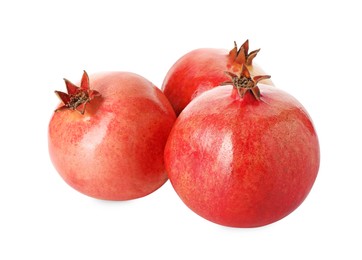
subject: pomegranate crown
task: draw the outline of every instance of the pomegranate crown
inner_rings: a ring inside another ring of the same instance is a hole
[[[231,81],[228,81],[221,84],[224,85],[233,85],[233,87],[237,89],[238,93],[241,98],[248,92],[251,92],[256,99],[260,101],[260,95],[261,97],[260,91],[257,85],[258,82],[265,79],[268,79],[272,76],[268,75],[261,75],[255,76],[252,78],[249,71],[246,66],[243,63],[242,67],[241,72],[239,76],[231,72],[227,71],[225,73],[230,77]]]
[[[249,40],[246,40],[240,47],[238,50],[236,41],[234,41],[234,47],[229,53],[230,61],[242,65],[242,64],[251,65],[253,60],[256,56],[260,50],[260,49],[255,50],[249,53]]]
[[[89,79],[88,75],[85,70],[81,80],[80,87],[75,85],[68,80],[64,79],[67,89],[67,93],[59,91],[54,91],[61,101],[62,101],[63,105],[56,109],[55,112],[61,111],[67,109],[78,111],[79,113],[83,115],[85,111],[86,105],[95,97],[101,95],[98,91],[90,89]]]

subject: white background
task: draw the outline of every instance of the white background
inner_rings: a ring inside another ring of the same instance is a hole
[[[226,1],[93,1],[0,1],[0,146],[0,259],[331,259],[362,259],[361,245],[362,153],[361,65],[362,51],[360,1]],[[50,162],[47,146],[47,127],[54,108],[58,102],[53,90],[65,90],[63,76],[75,82],[79,80],[84,69],[91,73],[110,70],[132,71],[144,76],[160,87],[170,65],[187,52],[200,47],[232,48],[234,39],[241,45],[248,37],[251,49],[262,48],[255,61],[271,76],[275,84],[293,95],[303,103],[313,118],[320,139],[321,151],[321,165],[318,178],[309,196],[299,208],[283,220],[265,227],[253,229],[236,229],[223,227],[204,220],[189,210],[176,195],[169,182],[152,194],[144,198],[127,202],[109,202],[92,199],[73,190],[60,177]]]

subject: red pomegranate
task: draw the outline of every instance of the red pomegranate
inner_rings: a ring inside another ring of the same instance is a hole
[[[304,107],[293,97],[280,89],[256,82],[269,77],[261,76],[252,78],[244,66],[240,76],[228,72],[232,79],[226,86],[221,86],[205,92],[191,102],[179,116],[170,134],[165,150],[165,163],[169,178],[176,192],[187,206],[202,217],[219,224],[234,227],[256,227],[266,225],[281,219],[296,209],[308,195],[315,181],[318,172],[320,159],[318,138],[310,117]]]
[[[154,191],[164,184],[167,179],[164,167],[163,152],[168,135],[176,118],[175,114],[169,102],[162,92],[150,82],[139,75],[127,72],[109,72],[90,75],[84,74],[79,88],[65,79],[68,93],[56,91],[62,102],[50,120],[48,135],[50,157],[57,171],[68,184],[77,190],[91,197],[109,200],[127,200],[142,197]]]
[[[243,64],[247,66],[252,75],[256,75],[265,74],[260,67],[252,62],[260,49],[253,51],[249,53],[249,43],[247,39],[242,46],[238,50],[236,43],[233,49],[229,51],[225,49],[204,48],[194,50],[186,54],[175,63],[168,72],[163,82],[162,89],[165,94],[170,101],[177,115],[182,111],[191,100],[205,91],[220,85],[228,79],[224,72],[229,71],[239,73]],[[272,85],[271,81],[267,79],[266,83]]]

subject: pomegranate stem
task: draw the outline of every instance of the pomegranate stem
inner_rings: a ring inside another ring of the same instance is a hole
[[[259,87],[257,85],[258,82],[264,79],[269,79],[270,77],[271,76],[267,75],[256,76],[252,78],[246,66],[247,65],[243,65],[239,76],[231,72],[226,71],[225,73],[230,77],[231,81],[225,82],[221,84],[224,85],[233,85],[233,86],[237,91],[240,97],[243,98],[246,93],[249,92],[253,95],[256,100],[260,100],[260,96],[261,96]]]

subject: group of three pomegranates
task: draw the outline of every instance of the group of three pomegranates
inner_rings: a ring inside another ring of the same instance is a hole
[[[196,49],[184,55],[171,67],[164,80],[161,90],[144,78],[131,72],[111,72],[88,75],[85,71],[78,86],[65,79],[67,92],[55,91],[62,102],[55,111],[49,124],[48,136],[50,157],[57,171],[68,184],[82,193],[95,198],[107,200],[128,200],[143,197],[158,189],[169,179],[174,189],[185,204],[196,213],[208,220],[222,225],[234,227],[255,227],[270,224],[286,216],[298,207],[307,196],[317,176],[319,165],[319,148],[318,139],[311,119],[303,106],[292,96],[277,88],[269,78],[253,61],[259,50],[250,52],[247,40],[238,50],[236,45],[231,51],[220,49]]]

